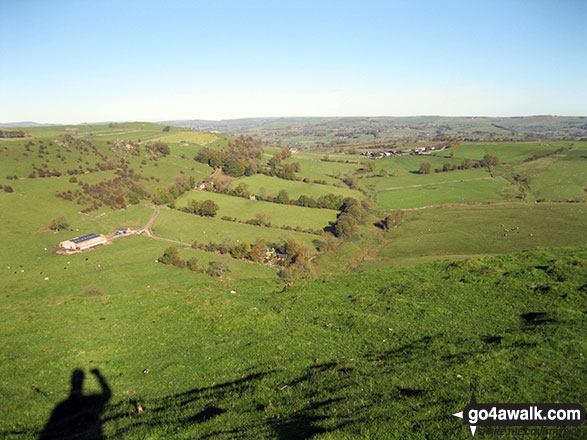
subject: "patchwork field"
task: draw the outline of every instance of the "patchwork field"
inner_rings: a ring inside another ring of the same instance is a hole
[[[312,184],[296,181],[286,180],[263,175],[256,175],[237,179],[232,185],[235,186],[241,182],[246,183],[253,194],[259,194],[264,192],[266,195],[277,196],[280,190],[286,190],[290,199],[296,199],[303,195],[314,197],[330,194],[342,195],[344,197],[351,197],[362,200],[365,196],[358,191],[347,188],[330,185]]]
[[[337,211],[322,209],[309,208],[298,206],[278,204],[255,200],[255,201],[237,197],[204,191],[190,191],[177,199],[176,206],[180,208],[188,205],[191,200],[213,200],[219,207],[217,217],[227,216],[244,221],[254,219],[257,214],[263,213],[268,215],[273,225],[282,226],[300,227],[304,229],[311,229],[320,230],[336,220]]]
[[[0,141],[0,207],[2,215],[0,266],[2,334],[0,340],[0,437],[15,440],[39,438],[53,410],[67,398],[74,369],[86,371],[86,395],[102,389],[92,369],[97,368],[112,391],[99,408],[89,401],[83,410],[94,415],[105,438],[315,439],[443,439],[470,432],[452,415],[469,401],[469,382],[477,381],[480,401],[577,401],[577,391],[586,387],[583,307],[587,257],[586,151],[585,142],[463,143],[451,154],[394,157],[374,161],[374,171],[360,170],[367,158],[338,151],[323,162],[324,151],[301,151],[283,162],[300,162],[299,177],[328,182],[322,185],[259,175],[223,178],[225,148],[236,139],[225,134],[186,131],[148,123],[127,123],[114,126],[27,127],[31,139]],[[319,197],[332,193],[362,201],[334,211],[252,200],[191,189],[212,173],[237,185],[243,181],[253,194]],[[293,238],[309,249],[283,249],[280,260],[301,258],[299,272],[232,257],[176,243],[253,242],[262,237],[270,244]],[[152,218],[153,236],[122,237],[90,251],[67,256],[52,253],[58,242],[88,233],[110,233],[119,227],[144,228]],[[119,195],[136,183],[145,193],[112,207],[102,204],[84,214],[84,203],[55,197],[57,192],[92,190],[100,202]],[[501,165],[419,175],[420,163],[460,165],[465,158],[480,159],[486,154],[500,155]],[[273,225],[327,230],[319,235],[222,220],[223,215],[245,221],[266,213]],[[191,200],[213,200],[219,208],[215,218],[184,213],[167,206],[183,207]],[[196,271],[157,262],[168,248],[176,249],[182,260],[196,260]],[[70,418],[60,434],[75,427],[75,438],[88,438],[95,426]],[[203,144],[217,150],[219,159],[210,166],[193,160]],[[70,224],[56,232],[47,229],[52,219],[62,214]],[[60,172],[61,176],[27,178],[35,170]],[[263,144],[263,166],[279,149]],[[348,174],[364,192],[350,189],[339,180]],[[211,263],[228,268],[219,274],[204,273]],[[338,218],[347,220],[346,229],[330,226]],[[167,144],[167,148],[147,149],[153,140]],[[525,161],[564,147],[571,150]]]
[[[155,140],[170,143],[189,143],[201,145],[211,144],[219,138],[216,134],[207,132],[180,132],[162,136]]]
[[[201,243],[220,243],[225,240],[236,241],[244,241],[253,244],[257,238],[263,238],[269,243],[278,243],[291,238],[301,242],[313,249],[315,240],[322,241],[317,235],[266,227],[244,224],[212,218],[207,218],[163,208],[153,227],[153,233],[157,236],[190,244],[194,241]]]
[[[513,143],[503,142],[481,143],[470,143],[464,142],[455,149],[455,157],[460,159],[469,158],[476,160],[480,160],[487,154],[497,156],[501,159],[502,163],[520,162],[535,155],[546,154],[553,152],[563,147],[567,147],[571,144],[577,147],[585,148],[587,142],[543,141],[545,142],[519,142]]]

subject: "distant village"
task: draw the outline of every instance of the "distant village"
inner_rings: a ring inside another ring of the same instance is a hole
[[[429,146],[413,148],[413,149],[405,151],[396,150],[374,151],[368,151],[360,154],[369,158],[378,159],[388,157],[402,156],[413,155],[419,155],[443,151],[451,147],[449,145],[445,145],[443,146]]]

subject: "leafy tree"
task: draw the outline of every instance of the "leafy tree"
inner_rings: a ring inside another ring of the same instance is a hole
[[[193,257],[191,259],[187,260],[186,265],[189,270],[196,272],[200,270],[199,267],[198,263],[197,258]]]
[[[201,204],[199,212],[199,215],[204,216],[212,217],[216,216],[217,210],[218,212],[219,207],[214,201],[210,200],[206,200],[201,203]]]
[[[233,246],[230,252],[233,258],[238,259],[243,259],[248,257],[251,249],[251,247],[249,243],[244,241],[238,243]]]
[[[216,261],[211,261],[207,270],[206,271],[207,274],[211,276],[217,277],[221,277],[225,272],[229,271],[228,266],[223,262],[218,260]]]
[[[279,193],[276,199],[277,203],[286,204],[290,203],[289,202],[289,198],[288,194],[286,190],[282,189]]]
[[[58,216],[52,219],[49,225],[49,229],[54,230],[58,230],[67,229],[70,225],[67,219],[62,215],[58,215]]]
[[[155,146],[157,151],[163,155],[165,156],[170,154],[170,149],[168,145],[164,143],[160,142],[158,142],[153,145]]]
[[[170,126],[168,125],[164,127],[163,127],[162,131],[165,132],[169,132],[170,130]]]
[[[500,160],[498,156],[493,156],[489,154],[486,154],[481,161],[481,165],[486,167],[495,166],[500,164]]]
[[[334,226],[335,230],[335,235],[342,238],[348,238],[353,235],[356,229],[356,222],[354,218],[346,214],[342,214],[344,215],[339,216]]]
[[[240,177],[244,175],[247,164],[248,163],[244,161],[236,158],[228,158],[224,163],[222,167],[224,173],[232,177]]]
[[[402,211],[398,211],[394,213],[387,216],[383,219],[381,223],[383,227],[383,229],[387,231],[400,225],[402,221],[404,216],[404,212]]]
[[[343,179],[344,183],[348,185],[351,189],[359,189],[359,183],[358,179],[354,176],[352,174],[348,173]]]
[[[462,170],[463,169],[469,169],[473,167],[474,163],[473,159],[469,158],[465,158],[461,165]]]
[[[272,222],[271,223],[271,218],[267,213],[263,212],[260,212],[255,215],[255,221],[256,221],[258,225],[267,226],[271,226]]]
[[[179,253],[177,248],[173,247],[168,247],[164,252],[164,254],[160,257],[159,257],[158,261],[164,264],[171,265],[181,265],[182,262],[185,267],[185,262],[180,258]]]
[[[431,166],[429,162],[422,162],[419,169],[419,174],[429,174],[431,169]]]
[[[263,262],[265,251],[267,246],[265,240],[261,238],[257,238],[257,239],[254,245],[251,249],[249,253],[249,257],[252,261],[257,262]]]
[[[294,264],[298,262],[305,261],[309,259],[309,251],[304,244],[293,239],[289,239],[285,244],[286,265]]]
[[[244,182],[240,182],[231,192],[231,196],[232,195],[239,197],[248,198],[250,197],[250,193],[248,189],[248,185]]]

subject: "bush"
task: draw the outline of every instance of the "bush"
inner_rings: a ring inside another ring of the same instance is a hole
[[[197,259],[194,257],[188,260],[187,259],[186,265],[188,269],[195,272],[199,271],[199,267]]]
[[[206,272],[208,275],[216,277],[221,277],[225,272],[229,271],[228,267],[227,266],[224,262],[220,261],[213,261],[209,263],[209,266]]]
[[[57,230],[66,229],[68,228],[70,224],[67,220],[63,215],[60,215],[52,219],[49,225],[49,229],[57,231]]]
[[[14,191],[14,190],[11,186],[5,185],[3,188],[5,192],[9,193],[13,193]]]
[[[342,214],[337,220],[334,226],[335,228],[335,232],[336,236],[343,238],[348,238],[353,235],[356,229],[356,222],[354,218],[346,214]]]
[[[404,212],[403,211],[399,211],[385,217],[382,221],[381,224],[382,225],[384,230],[387,231],[400,225],[402,221],[404,216]]]
[[[159,257],[158,261],[164,264],[177,266],[180,267],[185,267],[186,263],[179,257],[179,253],[177,248],[173,247],[168,247],[164,252],[164,254],[160,257]]]
[[[419,169],[419,174],[429,174],[431,169],[431,167],[430,163],[426,162],[422,162]]]

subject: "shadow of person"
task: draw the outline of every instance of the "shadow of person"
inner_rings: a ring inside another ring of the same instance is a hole
[[[57,405],[38,440],[59,439],[63,440],[76,439],[100,440],[104,439],[101,423],[101,416],[107,403],[111,396],[111,389],[97,368],[90,371],[98,380],[102,389],[101,393],[97,394],[83,395],[83,384],[85,376],[83,370],[77,369],[72,372],[70,396]]]

